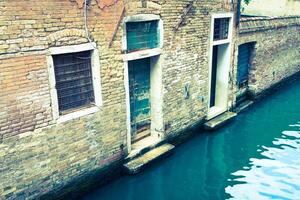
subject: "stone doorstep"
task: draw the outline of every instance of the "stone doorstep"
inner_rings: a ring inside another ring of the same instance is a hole
[[[217,129],[230,122],[237,116],[237,113],[227,111],[227,112],[224,113],[212,119],[205,123],[204,124],[204,129],[212,131]]]
[[[240,113],[248,109],[254,102],[250,100],[247,100],[243,102],[238,106],[233,110],[237,113]]]
[[[127,162],[134,159],[139,156],[146,153],[151,150],[165,143],[165,141],[160,138],[157,138],[153,136],[149,136],[137,142],[133,143],[131,147],[132,149],[128,156],[125,158],[125,162]]]
[[[125,172],[131,175],[137,174],[137,173],[141,172],[144,168],[148,166],[154,162],[160,159],[170,155],[173,151],[175,146],[170,144],[164,144],[160,146],[155,148],[140,156],[128,162],[123,165]]]
[[[135,143],[144,139],[150,136],[151,136],[151,131],[149,129],[145,129],[147,130],[142,131],[139,133],[137,135],[133,140],[132,142]]]

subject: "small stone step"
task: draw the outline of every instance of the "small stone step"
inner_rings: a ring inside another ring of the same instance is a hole
[[[204,124],[204,129],[207,130],[215,130],[228,123],[232,120],[237,116],[237,114],[233,112],[228,112],[230,111],[223,113],[222,115],[218,116],[217,117],[212,119]]]
[[[238,113],[242,112],[249,108],[254,102],[250,100],[247,100],[241,103],[235,108],[235,112]]]
[[[145,138],[137,142],[132,144],[131,149],[131,151],[129,155],[125,158],[125,162],[129,162],[129,161],[134,159],[144,154],[161,145],[167,143],[159,138],[152,136],[149,137]]]
[[[147,137],[149,137],[151,135],[151,131],[148,129],[146,130],[145,130],[137,134],[136,137],[132,139],[132,142],[135,143],[144,139]]]
[[[173,152],[174,146],[174,145],[169,144],[165,144],[151,150],[144,154],[132,160],[131,160],[123,165],[124,168],[127,173],[132,175],[135,174],[139,173],[140,171],[155,161],[169,155]]]

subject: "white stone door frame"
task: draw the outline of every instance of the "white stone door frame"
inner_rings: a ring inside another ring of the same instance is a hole
[[[132,144],[131,129],[130,106],[130,96],[129,79],[129,75],[128,62],[134,60],[146,58],[150,58],[150,82],[151,122],[151,135],[160,139],[164,138],[163,117],[162,109],[163,99],[162,74],[162,64],[161,66],[162,58],[163,36],[163,23],[159,15],[147,14],[141,14],[137,15],[131,16],[125,18],[123,22],[123,34],[122,51],[127,52],[126,22],[142,22],[147,21],[158,20],[159,22],[158,26],[160,37],[160,42],[158,47],[153,49],[148,49],[124,54],[123,58],[124,64],[124,82],[126,97],[126,103],[127,143],[128,153],[132,150],[131,146]]]
[[[231,13],[222,13],[212,14],[211,19],[210,41],[209,58],[209,77],[208,92],[209,96],[208,101],[208,108],[207,119],[213,118],[223,113],[228,110],[228,104],[229,76],[231,61],[232,44],[233,26],[233,18],[234,14],[230,12]],[[211,92],[212,71],[213,55],[213,46],[219,46],[221,50],[221,53],[218,53],[217,71],[221,72],[223,76],[217,76],[217,78],[220,83],[218,85],[216,82],[216,99],[217,105],[210,108]],[[214,25],[215,19],[219,18],[229,18],[229,23],[228,38],[226,39],[214,41]]]
[[[151,115],[151,136],[161,139],[164,137],[163,132],[164,132],[163,127],[163,120],[162,105],[163,101],[162,84],[162,76],[161,59],[162,55],[153,53],[157,51],[155,50],[147,56],[143,52],[139,52],[140,56],[139,59],[150,58],[150,99],[151,105],[150,103]],[[126,98],[126,113],[127,121],[126,119],[127,125],[127,140],[128,152],[131,152],[132,138],[131,133],[130,100],[129,75],[128,62],[132,61],[137,59],[125,59],[130,57],[124,57],[124,82]]]

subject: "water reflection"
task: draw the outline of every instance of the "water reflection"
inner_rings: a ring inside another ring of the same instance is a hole
[[[263,158],[252,158],[248,160],[251,167],[247,167],[232,173],[233,178],[228,180],[230,186],[226,187],[225,191],[231,195],[233,199],[292,199],[300,198],[300,132],[295,130],[283,131],[281,137],[274,139],[272,147],[261,146],[258,150]],[[299,127],[300,124],[293,124],[289,127]]]

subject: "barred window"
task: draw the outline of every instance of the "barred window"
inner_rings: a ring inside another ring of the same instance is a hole
[[[159,46],[159,32],[158,27],[159,21],[157,20],[152,20],[154,21],[134,22],[127,22],[126,24],[127,44],[127,48],[128,52],[130,52],[138,50],[156,48]]]
[[[229,26],[229,19],[231,18],[216,18],[214,21],[214,41],[219,40],[226,39],[228,38]]]
[[[88,107],[94,105],[95,101],[93,85],[92,73],[91,64],[91,51],[83,51],[85,52],[71,53],[65,54],[53,55],[54,70],[55,74],[56,87],[58,99],[59,114],[64,114],[71,110],[83,107]]]

